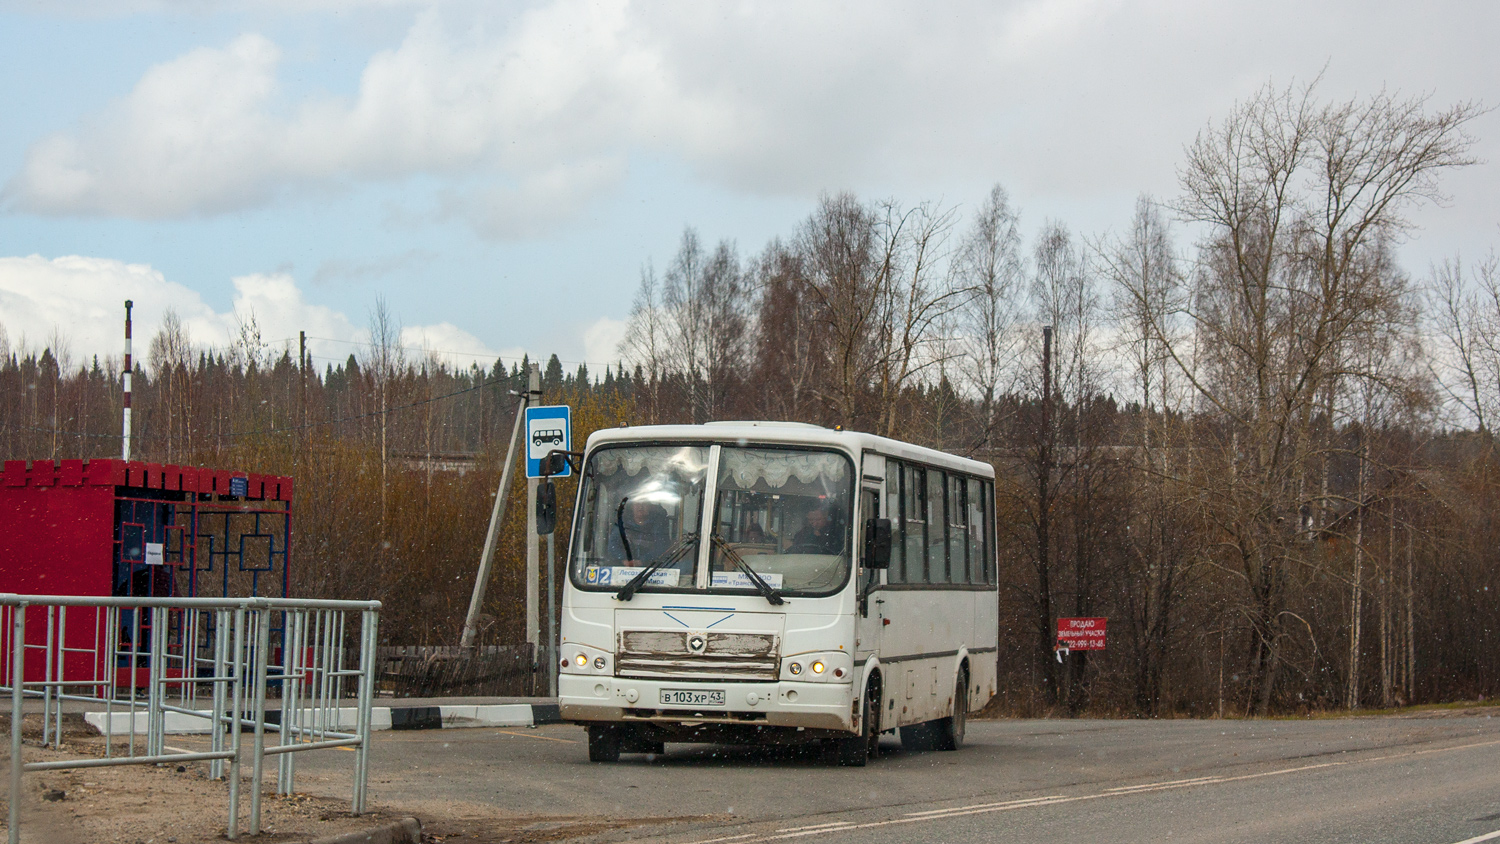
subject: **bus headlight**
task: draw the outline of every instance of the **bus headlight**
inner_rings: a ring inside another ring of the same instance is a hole
[[[573,674],[611,674],[611,655],[602,649],[578,643],[569,643],[561,661],[561,668],[564,673]]]
[[[796,680],[801,682],[848,683],[852,681],[854,672],[852,656],[846,652],[838,651],[804,653],[783,659],[780,677],[784,680]]]

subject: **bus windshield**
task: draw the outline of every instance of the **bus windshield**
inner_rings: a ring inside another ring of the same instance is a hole
[[[707,588],[716,591],[762,591],[762,584],[776,591],[803,595],[832,593],[846,583],[851,559],[853,465],[847,457],[833,452],[755,446],[645,445],[603,447],[592,454],[585,469],[579,523],[573,539],[571,575],[577,587],[618,590],[649,566],[661,563],[638,588],[644,591],[694,588],[698,582],[696,567],[702,542],[710,544]],[[700,537],[709,474],[716,480],[709,537]]]
[[[710,580],[711,588],[753,589],[754,585],[739,564],[743,562],[775,590],[796,593],[827,593],[844,586],[851,558],[850,539],[852,473],[850,460],[837,453],[773,448],[726,447],[721,450],[717,473]]]
[[[673,559],[651,574],[644,587],[684,588],[693,586],[709,448],[701,446],[637,446],[600,449],[591,456],[585,475],[580,524],[573,543],[574,579],[583,586],[618,589],[665,555]]]

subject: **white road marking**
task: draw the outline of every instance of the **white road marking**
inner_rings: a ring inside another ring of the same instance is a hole
[[[1006,808],[1037,804],[1063,799],[1065,795],[1053,795],[1044,797],[1026,798],[999,802],[947,808],[917,812],[905,813],[904,817],[923,818],[968,810]]]
[[[517,732],[503,729],[500,729],[495,732],[511,736],[540,740],[544,740],[565,743],[580,743],[575,740],[560,739],[555,737]]]
[[[1201,784],[1206,784],[1223,781],[1223,777],[1215,776],[1207,776],[1190,779],[1143,784],[1105,789],[1105,792],[1112,794],[1123,794],[1133,792],[1153,790],[1162,790]]]
[[[831,829],[829,828],[849,826],[854,823],[850,821],[839,821],[823,824],[790,828],[784,828],[777,831],[783,833]]]
[[[1235,782],[1271,776],[1364,763],[1386,761],[1436,753],[1444,753],[1500,745],[1500,739],[1455,746],[1413,750],[1379,756],[1333,761],[1233,776],[1213,775],[1195,778],[1112,788],[1097,793],[1071,796],[1056,795],[907,813],[902,817],[863,823],[837,822],[778,830],[776,834],[757,836],[756,833],[694,841],[688,844],[717,844],[721,842],[738,841],[749,844],[840,832],[851,831],[980,814],[1114,797],[1125,797],[1179,788]],[[1500,839],[1500,831],[1460,841],[1455,844],[1475,844]]]

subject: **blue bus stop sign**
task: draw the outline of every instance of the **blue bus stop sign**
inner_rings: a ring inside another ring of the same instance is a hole
[[[526,465],[527,478],[541,478],[541,459],[554,450],[571,451],[571,414],[569,405],[528,407],[525,411]],[[572,467],[565,465],[562,471],[552,476],[558,478],[572,476]]]

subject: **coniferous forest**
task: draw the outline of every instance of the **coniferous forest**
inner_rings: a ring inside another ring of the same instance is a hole
[[[1500,410],[1500,262],[1495,257],[1402,267],[1399,246],[1415,237],[1410,216],[1471,162],[1468,126],[1480,109],[1384,95],[1331,103],[1314,89],[1269,87],[1206,127],[1181,155],[1176,195],[1139,198],[1133,215],[1105,234],[1075,233],[1062,221],[1030,221],[999,185],[976,208],[826,193],[802,221],[755,252],[685,230],[674,254],[644,258],[618,362],[567,367],[554,355],[542,365],[543,401],[573,406],[575,444],[602,427],[727,419],[787,419],[879,433],[987,461],[997,468],[1003,710],[1017,713],[1272,714],[1472,699],[1500,692],[1500,470],[1492,429]],[[294,595],[382,600],[384,644],[457,644],[529,359],[461,367],[442,355],[401,346],[398,317],[377,301],[370,314],[370,343],[341,362],[316,364],[296,347],[264,343],[249,314],[232,344],[206,346],[169,313],[155,336],[138,338],[134,401],[134,458],[295,476]],[[120,456],[120,358],[73,354],[63,334],[40,346],[7,340],[0,326],[0,455],[9,460]],[[486,642],[513,643],[524,637],[524,479],[516,477],[483,622]],[[1054,657],[1058,616],[1108,616],[1108,650]],[[560,536],[566,536],[574,483],[560,483]]]

